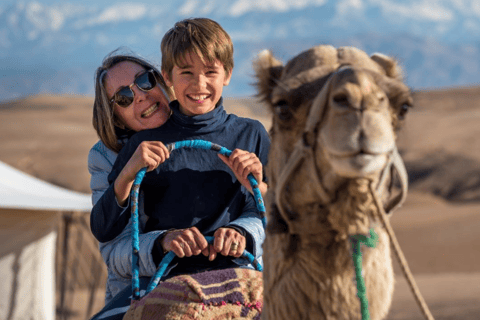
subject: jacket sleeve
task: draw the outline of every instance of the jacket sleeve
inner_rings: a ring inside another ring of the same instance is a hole
[[[132,241],[131,220],[128,224],[121,234],[111,241],[103,243],[100,243],[100,252],[108,268],[117,275],[123,278],[131,279],[132,275]],[[153,260],[151,252],[156,238],[163,234],[166,231],[152,231],[148,233],[141,233],[139,236],[139,275],[141,276],[152,277],[156,271],[156,266]]]
[[[88,161],[88,168],[91,175],[90,185],[92,192],[92,200],[93,206],[90,217],[90,225],[92,233],[99,242],[106,242],[112,240],[123,231],[128,222],[130,215],[128,203],[125,207],[120,206],[117,201],[114,193],[113,184],[109,184],[108,176],[112,169],[112,167],[117,155],[112,151],[108,149],[101,143],[97,143],[89,152]]]
[[[90,150],[88,156],[88,170],[91,176],[90,182],[90,186],[92,193],[92,204],[95,205],[102,196],[107,189],[109,185],[108,180],[108,176],[112,168],[114,162],[116,158],[116,154],[112,151],[110,151],[102,144],[98,141]]]
[[[92,233],[99,242],[107,242],[112,240],[122,233],[129,221],[130,217],[130,207],[128,203],[125,207],[122,207],[117,203],[112,183],[107,189],[94,206],[93,206],[90,217],[90,225]]]
[[[257,212],[253,211],[248,212],[243,212],[241,216],[229,224],[236,227],[240,227],[241,229],[245,230],[246,234],[247,242],[247,250],[258,260],[263,254],[262,245],[265,239],[265,231],[263,227],[262,222]]]

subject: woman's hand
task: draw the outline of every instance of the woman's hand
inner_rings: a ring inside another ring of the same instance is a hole
[[[240,257],[244,251],[246,247],[246,238],[239,233],[235,230],[231,228],[226,227],[217,229],[214,234],[214,244],[209,246],[209,252],[208,256],[210,261],[214,260],[218,253],[227,256]]]
[[[116,198],[119,205],[123,206],[126,202],[136,175],[143,167],[148,167],[147,172],[154,170],[159,165],[167,160],[171,154],[163,143],[159,141],[143,141],[137,148],[114,182],[114,189]]]
[[[161,241],[161,244],[165,252],[166,251],[173,251],[177,256],[181,258],[185,257],[189,257],[193,255],[198,255],[202,252],[205,256],[209,256],[209,248],[207,240],[205,238],[196,227],[192,227],[185,229],[180,229],[168,231]]]
[[[219,154],[220,159],[232,170],[236,177],[239,181],[249,192],[253,194],[252,188],[248,179],[247,176],[251,173],[257,181],[261,192],[262,196],[265,196],[267,189],[267,185],[263,181],[263,166],[260,160],[255,153],[253,153],[243,150],[239,149],[235,149],[229,157]]]

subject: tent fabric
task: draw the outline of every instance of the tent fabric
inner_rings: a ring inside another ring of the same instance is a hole
[[[56,232],[45,233],[33,241],[17,248],[0,257],[0,280],[1,284],[0,313],[0,319],[24,320],[24,319],[47,320],[55,320],[55,258]],[[21,237],[20,233],[17,238]]]
[[[0,162],[0,208],[21,208],[33,210],[81,211],[91,211],[92,204],[90,195],[68,190],[54,185],[26,174],[4,163]]]
[[[26,174],[0,162],[0,294],[0,319],[17,320],[55,320],[55,275],[56,229],[61,211],[90,211],[92,207],[90,195],[75,192],[55,186]]]

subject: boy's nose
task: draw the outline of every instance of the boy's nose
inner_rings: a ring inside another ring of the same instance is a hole
[[[196,85],[201,89],[206,88],[206,80],[207,80],[205,75],[197,75],[199,76],[195,77],[195,85]]]

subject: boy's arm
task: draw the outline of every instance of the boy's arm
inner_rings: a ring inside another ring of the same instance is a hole
[[[256,207],[255,200],[254,202],[253,197],[247,192],[246,197],[252,200],[247,202],[244,209],[241,215],[236,219],[231,222],[227,227],[231,226],[235,228],[240,228],[240,230],[244,230],[244,235],[246,239],[246,250],[253,254],[255,258],[261,257],[263,253],[262,246],[265,239],[265,230],[264,230],[261,218]]]
[[[262,219],[256,205],[254,197],[251,193],[247,192],[245,194],[245,204],[241,215],[229,224],[232,226],[241,228],[246,231],[247,246],[247,250],[255,256],[255,258],[260,259],[263,253],[262,246],[265,239],[265,230],[263,226]],[[262,196],[265,196],[267,186],[266,182],[266,178],[264,174],[264,169],[268,160],[268,154],[270,146],[270,139],[263,125],[259,125],[258,134],[256,142],[255,153],[254,153],[257,157],[255,163],[259,163],[261,167],[257,169],[257,181],[265,187],[265,191],[261,189]]]
[[[128,201],[130,191],[137,173],[143,168],[147,167],[147,172],[154,170],[159,165],[169,158],[169,152],[163,143],[159,141],[142,141],[137,145],[133,139],[132,143],[129,142],[124,148],[127,151],[120,153],[109,177],[109,181],[114,184],[114,193],[119,205],[124,206]]]
[[[113,185],[110,185],[102,196],[93,207],[90,216],[90,225],[92,233],[99,242],[107,242],[112,240],[121,233],[127,224],[130,217],[130,208],[129,204],[123,207],[117,203],[113,189]]]
[[[88,169],[91,176],[90,186],[92,191],[92,203],[95,204],[104,202],[112,203],[107,196],[102,199],[102,196],[109,187],[108,176],[112,169],[113,163],[118,155],[99,142],[90,151],[88,157]],[[132,273],[131,266],[131,220],[117,237],[110,241],[106,242],[100,242],[100,251],[105,262],[111,271],[124,278],[131,278]],[[146,234],[140,233],[139,238],[140,242],[139,263],[140,276],[153,276],[155,272],[156,268],[151,252],[155,241],[165,231],[154,231]],[[94,225],[99,220],[94,218],[92,225],[95,230],[100,227]],[[93,214],[95,216],[99,215],[98,207]],[[141,209],[139,215],[144,215]]]
[[[152,170],[167,159],[169,154],[163,143],[155,141],[149,141],[137,142],[133,136],[129,141],[122,149],[118,156],[108,177],[109,186],[101,198],[94,206],[91,213],[91,228],[92,232],[99,242],[107,242],[112,240],[121,233],[127,224],[130,217],[130,202],[129,204],[130,189],[136,174],[142,167],[148,167],[148,171]],[[119,198],[118,193],[119,183],[121,186],[122,191]]]

